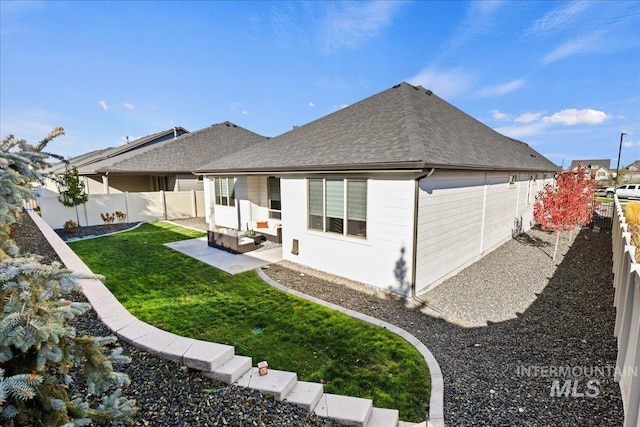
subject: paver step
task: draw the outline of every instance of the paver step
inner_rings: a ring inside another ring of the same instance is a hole
[[[183,364],[192,369],[211,372],[231,359],[235,355],[235,350],[233,346],[226,345],[215,343],[195,340],[183,355]]]
[[[258,372],[258,368],[252,368],[233,384],[243,387],[254,389],[264,393],[272,395],[279,401],[283,400],[291,391],[295,386],[297,382],[297,374],[293,372],[281,371],[269,369],[268,374],[261,376]]]
[[[427,427],[428,425],[426,421],[419,423],[413,423],[400,421],[398,425],[398,427]]]
[[[159,330],[136,339],[136,345],[144,350],[156,355],[160,355],[163,349],[164,349],[180,337],[172,333],[162,330]]]
[[[235,382],[249,371],[252,366],[252,360],[250,357],[235,355],[235,356],[212,372],[203,372],[203,375],[223,382],[227,384],[231,384]]]
[[[172,341],[166,346],[162,349],[160,354],[162,358],[176,362],[183,365],[183,356],[187,351],[196,341],[195,339],[179,336],[173,341]]]
[[[365,427],[371,415],[372,409],[372,400],[324,393],[314,411],[317,415],[321,417],[334,419],[344,425],[360,427]]]
[[[295,405],[303,408],[310,412],[312,412],[318,403],[323,394],[323,387],[321,383],[305,382],[302,381],[297,383],[288,396],[285,397],[285,400]]]
[[[132,323],[121,329],[116,332],[117,336],[124,341],[135,345],[138,339],[144,336],[160,331],[159,329],[152,326],[139,320],[137,320]]]
[[[399,422],[399,412],[398,410],[379,408],[373,407],[372,410],[371,415],[366,426],[369,427],[397,427]]]

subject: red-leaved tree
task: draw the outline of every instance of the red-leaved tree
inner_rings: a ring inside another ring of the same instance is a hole
[[[555,260],[561,231],[572,232],[575,228],[584,226],[591,222],[593,213],[591,204],[593,200],[596,183],[591,178],[585,165],[580,165],[576,173],[571,170],[558,173],[555,178],[555,184],[546,184],[543,190],[538,193],[534,207],[534,218],[541,226],[542,230],[556,231],[557,235],[553,258]]]

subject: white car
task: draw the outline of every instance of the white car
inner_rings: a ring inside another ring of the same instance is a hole
[[[617,187],[617,191],[614,187],[609,187],[605,190],[607,198],[613,198],[613,194],[617,194],[619,198],[640,198],[640,184],[628,184]]]

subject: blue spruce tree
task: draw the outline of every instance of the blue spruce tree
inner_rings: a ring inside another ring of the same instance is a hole
[[[127,421],[136,411],[135,402],[121,396],[121,387],[129,384],[129,376],[114,370],[114,364],[128,361],[119,348],[114,348],[115,337],[78,336],[69,321],[90,309],[89,304],[71,301],[70,296],[79,289],[78,278],[59,263],[43,264],[39,256],[21,254],[11,238],[12,225],[21,213],[24,201],[33,197],[32,184],[45,179],[46,159],[52,155],[42,152],[49,141],[65,132],[59,126],[35,147],[10,135],[2,140],[0,156],[0,405],[0,422],[7,426],[71,426],[88,425],[94,420]],[[74,387],[69,387],[75,378],[83,378],[82,395],[73,395]]]

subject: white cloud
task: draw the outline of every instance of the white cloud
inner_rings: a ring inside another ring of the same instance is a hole
[[[313,107],[316,105],[312,102],[309,102],[309,107]]]
[[[483,1],[474,1],[469,3],[464,20],[457,25],[449,42],[448,48],[442,51],[449,53],[463,46],[469,41],[474,39],[479,36],[489,34],[494,31],[496,24],[502,21],[496,16],[500,8],[506,3],[502,1],[485,0]]]
[[[521,87],[525,81],[522,79],[517,79],[503,84],[486,87],[478,91],[476,95],[478,97],[495,97],[504,95],[514,91]]]
[[[134,109],[134,105],[130,103],[124,103],[124,107],[127,109]]]
[[[600,33],[595,33],[571,40],[561,45],[544,56],[542,59],[542,64],[549,64],[573,55],[600,51],[603,44]]]
[[[583,109],[579,110],[575,109],[565,109],[550,116],[544,117],[542,120],[546,123],[560,123],[568,126],[572,126],[578,124],[598,124],[610,119],[611,116],[602,111],[590,109]]]
[[[531,123],[537,121],[541,119],[543,113],[539,112],[535,113],[524,113],[517,117],[513,122],[526,124]]]
[[[244,115],[250,115],[250,112],[247,110],[242,110],[241,114]]]
[[[104,100],[101,100],[96,103],[101,106],[103,109],[105,111],[109,109],[110,109],[110,105],[109,107]]]
[[[326,10],[326,14],[321,31],[322,38],[321,43],[326,53],[334,52],[343,48],[354,49],[364,44],[382,32],[391,22],[397,11],[404,6],[404,2],[396,1],[391,2],[372,1],[368,2],[357,2],[353,3],[347,2],[330,3]]]
[[[236,110],[237,108],[242,106],[243,104],[239,102],[235,102],[235,103],[229,105],[229,109],[232,111]]]
[[[467,92],[475,80],[473,76],[469,74],[461,68],[456,68],[448,70],[438,70],[429,66],[416,75],[406,80],[413,85],[420,85],[427,89],[431,90],[441,98],[450,99]]]
[[[508,120],[510,119],[510,115],[506,113],[504,113],[496,109],[490,111],[491,114],[494,119],[497,120],[501,121]]]
[[[542,132],[547,126],[547,124],[542,122],[536,122],[523,125],[517,125],[501,126],[493,129],[506,136],[518,139],[525,138],[531,136],[536,135]]]
[[[526,34],[537,35],[542,35],[556,32],[557,31],[565,29],[567,25],[574,22],[579,14],[585,10],[590,6],[589,2],[583,1],[575,1],[568,4],[564,4],[557,8],[547,13],[541,18],[537,20],[526,30]]]

